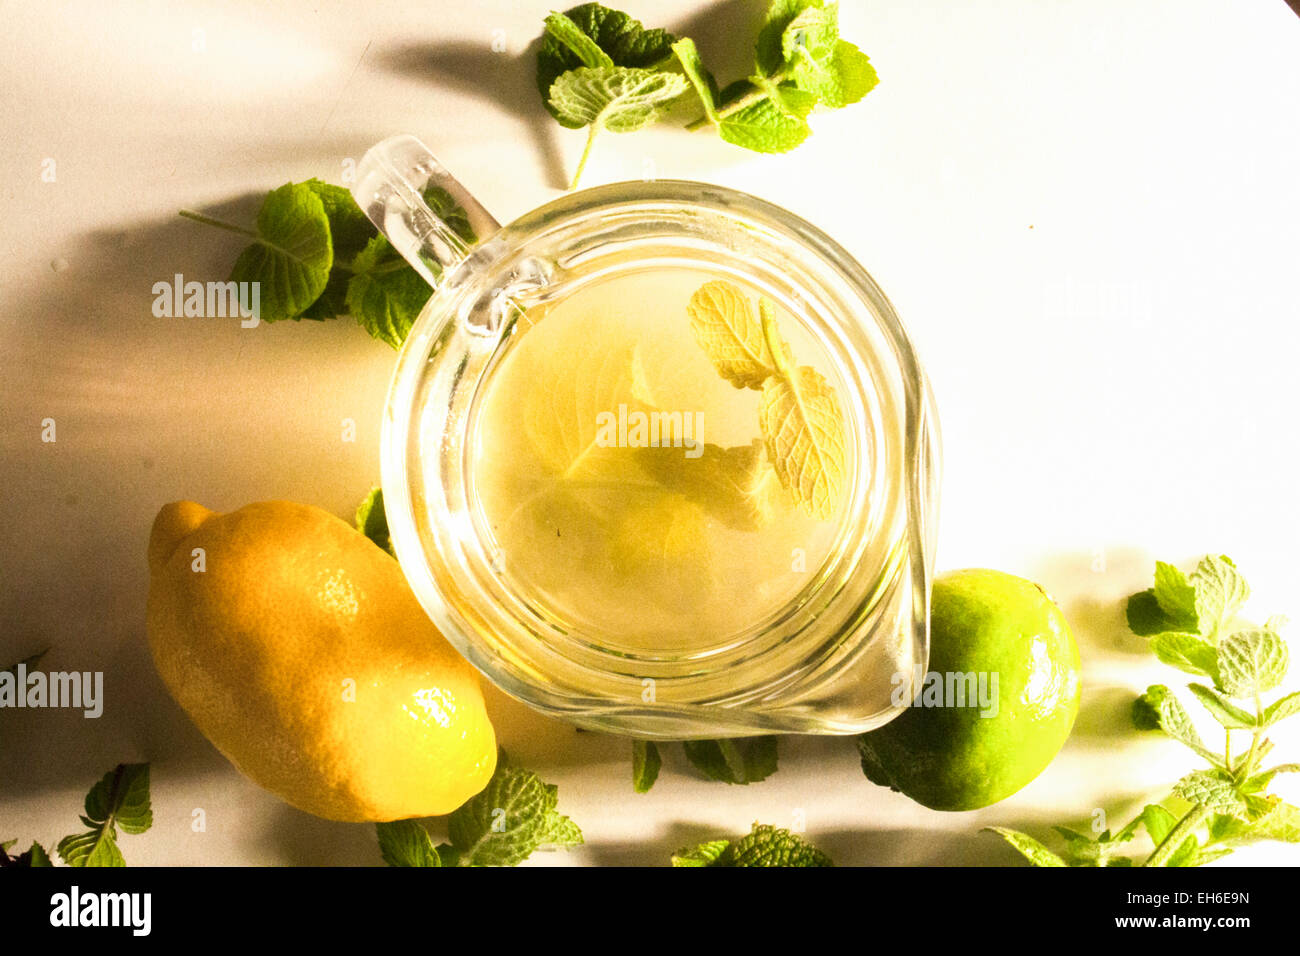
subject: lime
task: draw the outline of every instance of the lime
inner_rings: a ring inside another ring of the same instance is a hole
[[[1039,585],[1002,572],[977,569],[947,573],[934,581],[931,605],[931,650],[929,670],[914,703],[888,725],[858,739],[864,772],[871,781],[898,790],[931,809],[955,811],[977,809],[998,802],[1024,787],[1046,768],[1069,736],[1078,708],[1080,659],[1077,646],[1061,611]]]

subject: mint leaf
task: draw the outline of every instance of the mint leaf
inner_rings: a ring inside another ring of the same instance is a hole
[[[1274,841],[1300,843],[1300,808],[1280,801],[1269,812],[1253,821],[1243,820],[1236,816],[1222,815],[1213,817],[1209,825],[1209,842],[1232,847],[1236,847],[1263,841]]]
[[[1293,692],[1270,705],[1264,712],[1262,722],[1264,726],[1269,726],[1300,712],[1300,692]]]
[[[1208,807],[1219,812],[1238,813],[1245,810],[1245,802],[1237,790],[1231,776],[1220,770],[1197,770],[1180,779],[1174,788],[1174,794],[1194,804]]]
[[[10,840],[0,844],[0,868],[8,867],[17,868],[47,868],[53,865],[44,847],[38,842],[33,842],[31,846],[27,851],[16,856],[9,856],[8,851],[16,842],[16,840]]]
[[[47,852],[39,842],[33,842],[31,846],[27,852],[19,856],[19,864],[34,868],[48,868],[54,866]]]
[[[377,836],[382,858],[386,864],[393,867],[440,867],[442,863],[437,850],[424,826],[412,820],[376,823]]]
[[[754,823],[750,833],[734,842],[723,839],[710,841],[676,851],[672,856],[672,867],[830,867],[834,865],[827,855],[797,835],[785,829]]]
[[[257,219],[256,241],[239,256],[231,272],[230,282],[259,282],[260,320],[270,322],[299,317],[324,292],[333,260],[329,221],[321,198],[310,185],[289,183],[270,192],[263,203]]]
[[[345,299],[348,309],[362,327],[374,337],[398,349],[432,293],[428,284],[405,261],[384,236],[376,236],[368,242],[365,248],[355,259],[352,266],[353,275],[348,285]]]
[[[1034,865],[1038,867],[1066,867],[1066,863],[1061,857],[1051,851],[1040,842],[1028,835],[1012,829],[1000,827],[985,827],[985,831],[994,833],[1000,836]]]
[[[1217,767],[1222,767],[1223,757],[1211,751],[1204,745],[1189,716],[1176,697],[1161,685],[1152,685],[1141,699],[1148,708],[1157,725],[1165,734],[1182,743]]]
[[[635,793],[647,793],[652,787],[656,780],[661,767],[661,756],[657,746],[653,741],[639,740],[633,740],[633,781]]]
[[[1148,639],[1150,648],[1161,661],[1188,673],[1207,676],[1218,682],[1218,652],[1214,646],[1197,635],[1192,633],[1170,631],[1160,633]]]
[[[303,319],[322,320],[331,319],[347,314],[346,290],[351,276],[350,263],[377,234],[377,230],[357,204],[346,188],[311,179],[305,183],[321,199],[329,225],[333,250],[333,263],[324,289],[314,302],[300,314]]]
[[[557,792],[555,787],[544,784],[535,773],[507,765],[503,758],[485,789],[449,816],[448,830],[456,866],[516,866],[540,847],[549,845],[570,846],[582,842],[581,832],[571,821],[557,812]]]
[[[611,57],[571,19],[564,14],[552,13],[545,20],[546,25],[545,36],[558,42],[578,61],[578,65],[597,69],[611,67],[615,65]]]
[[[719,839],[680,849],[671,856],[671,867],[704,867],[716,865],[718,861],[730,846],[730,841],[725,839]]]
[[[618,133],[633,132],[656,121],[666,105],[686,91],[688,83],[681,75],[637,68],[612,66],[599,68],[583,67],[563,73],[550,88],[549,101],[553,112],[564,126],[589,128],[587,142],[569,188],[576,189],[589,157],[596,134],[603,128]]]
[[[1159,704],[1170,693],[1168,688],[1163,685],[1150,685],[1146,691],[1134,700],[1131,716],[1134,727],[1139,730],[1148,731],[1160,730]]]
[[[784,40],[787,29],[796,18],[806,11],[817,11],[823,8],[822,0],[774,0],[769,9],[755,45],[755,60],[758,73],[767,77],[779,71],[785,65]]]
[[[755,824],[749,834],[729,846],[715,865],[738,867],[830,867],[834,865],[827,855],[797,835],[787,830],[767,825]]]
[[[1188,867],[1200,865],[1202,861],[1200,852],[1201,848],[1196,837],[1191,835],[1173,853],[1164,864],[1167,867]]]
[[[1171,629],[1173,624],[1161,609],[1153,588],[1131,595],[1126,606],[1126,617],[1129,628],[1137,635],[1149,637]]]
[[[1111,848],[1107,842],[1097,840],[1069,828],[1055,825],[1053,829],[1065,839],[1066,847],[1065,858],[1070,866],[1080,866],[1095,867],[1105,865]]]
[[[807,7],[792,19],[781,35],[781,55],[786,73],[798,88],[811,94],[829,108],[840,108],[862,99],[877,84],[876,74],[867,57],[855,46],[839,39],[838,24],[838,8],[833,4],[822,7]]]
[[[130,834],[144,833],[152,824],[149,790],[149,764],[120,764],[91,788],[85,799],[85,814],[81,818],[83,824],[89,828],[87,832],[66,837],[57,845],[57,852],[67,865],[77,867],[124,867],[125,862],[117,845],[117,827]]]
[[[1169,834],[1176,827],[1178,820],[1171,812],[1164,807],[1157,804],[1151,804],[1144,807],[1139,819],[1147,831],[1153,843],[1157,846],[1164,841]]]
[[[797,147],[812,133],[806,118],[817,101],[813,94],[787,87],[772,87],[770,95],[718,120],[719,135],[729,143],[761,153],[785,153]]]
[[[1282,773],[1295,773],[1300,772],[1300,764],[1290,763],[1275,766],[1252,776],[1240,784],[1239,788],[1241,792],[1249,794],[1258,794],[1265,790],[1271,783],[1274,777]]]
[[[836,45],[830,76],[817,92],[822,104],[832,109],[838,109],[859,102],[878,85],[878,76],[868,57],[856,45],[844,40],[839,40]]]
[[[605,54],[613,66],[649,69],[658,65],[671,56],[671,48],[675,38],[663,29],[645,29],[641,23],[624,13],[606,8],[596,2],[573,7],[563,15],[553,14],[547,18],[547,25],[538,54],[536,79],[539,92],[548,109],[557,120],[564,122],[555,112],[551,102],[552,86],[562,74],[581,67],[597,65],[574,51],[575,40],[573,29],[591,39],[597,49]],[[559,20],[567,20],[572,28]]]
[[[551,88],[549,100],[554,113],[563,125],[573,128],[592,126],[620,133],[638,130],[652,123],[659,117],[662,108],[687,90],[687,80],[680,75],[635,68],[619,67],[596,68],[582,67],[568,72],[559,77]]]
[[[546,849],[561,849],[581,845],[585,842],[582,832],[576,823],[570,818],[557,812],[551,812],[547,817],[542,839],[539,848]],[[546,785],[553,800],[557,796],[558,788],[554,785]]]
[[[1159,847],[1178,824],[1178,819],[1163,806],[1153,804],[1146,806],[1138,819],[1145,827],[1154,845]],[[1169,857],[1163,865],[1170,867],[1179,867],[1197,865],[1201,860],[1201,848],[1195,835],[1188,837]]]
[[[708,778],[730,784],[746,784],[761,781],[777,770],[778,746],[776,736],[761,736],[752,738],[684,741],[683,748],[690,762]]]
[[[1256,717],[1239,707],[1213,689],[1199,684],[1190,684],[1189,689],[1225,729],[1253,729],[1256,725]]]
[[[686,77],[694,88],[700,99],[707,118],[712,122],[718,122],[715,107],[716,99],[713,80],[703,64],[693,41],[689,38],[684,38],[672,44],[672,51],[677,58]]]
[[[381,549],[395,556],[392,545],[383,502],[382,488],[374,487],[361,502],[355,513],[355,527]]]
[[[467,212],[447,189],[434,185],[426,188],[422,193],[422,197],[432,212],[468,245],[474,245],[478,239]]]
[[[1176,630],[1198,631],[1195,589],[1188,581],[1182,571],[1172,564],[1156,561],[1156,568],[1154,594],[1161,611],[1169,621],[1189,626],[1170,628]]]
[[[1275,688],[1285,676],[1289,662],[1289,654],[1285,643],[1275,632],[1264,629],[1249,629],[1234,633],[1220,642],[1218,650],[1220,685],[1230,697],[1248,698]]]
[[[348,189],[313,178],[303,183],[320,198],[328,222],[335,263],[346,263],[355,257],[377,233],[376,228],[357,204]]]
[[[1249,586],[1227,556],[1214,557],[1206,556],[1189,578],[1194,591],[1194,611],[1197,616],[1201,633],[1214,641],[1224,627],[1230,623],[1250,595]]]
[[[331,269],[324,289],[314,302],[303,311],[298,318],[318,321],[333,319],[348,314],[346,298],[347,287],[351,277],[351,270],[337,264]]]

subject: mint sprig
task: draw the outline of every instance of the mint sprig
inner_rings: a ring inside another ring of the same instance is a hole
[[[781,828],[755,823],[750,833],[736,841],[722,839],[709,841],[680,849],[671,855],[671,866],[676,867],[828,867],[835,865],[826,854],[798,835]]]
[[[449,842],[434,847],[426,829],[415,820],[376,824],[382,857],[390,866],[515,866],[542,848],[567,848],[584,843],[580,828],[570,819],[557,811],[558,791],[554,785],[544,783],[535,773],[510,765],[502,753],[493,776],[485,789],[447,817]]]
[[[87,830],[62,838],[55,849],[65,864],[74,867],[122,867],[127,865],[117,844],[119,828],[127,834],[145,833],[152,825],[149,763],[119,764],[91,787],[84,800],[84,814],[79,818]],[[0,843],[0,867],[49,867],[53,865],[44,846],[37,841],[25,852],[16,856],[8,854],[17,841],[10,840]]]
[[[664,30],[648,30],[626,14],[591,2],[547,17],[537,68],[538,87],[549,112],[566,128],[589,127],[588,140],[570,188],[576,188],[599,128],[625,133],[653,123],[690,85],[705,114],[687,128],[713,127],[724,141],[762,153],[784,153],[800,145],[812,133],[807,118],[817,105],[835,110],[859,101],[877,84],[877,76],[866,54],[839,36],[838,4],[821,0],[774,0],[755,44],[755,72],[720,91],[691,38],[677,39]],[[633,112],[619,106],[615,121],[605,111],[618,101],[617,91],[631,87],[654,93]]]
[[[349,314],[374,337],[398,349],[432,293],[428,285],[376,230],[345,188],[314,179],[285,185],[269,193],[259,211],[256,228],[247,228],[184,209],[181,217],[252,238],[252,242],[240,255],[231,272],[230,281],[259,283],[260,321],[323,320]],[[469,245],[478,241],[465,211],[444,188],[433,186],[423,192],[425,203]],[[437,275],[437,263],[429,263]]]
[[[1278,774],[1300,772],[1300,763],[1263,764],[1275,745],[1264,735],[1268,728],[1300,711],[1300,691],[1286,694],[1266,705],[1263,696],[1279,688],[1289,668],[1289,650],[1279,632],[1284,619],[1274,618],[1259,628],[1238,619],[1251,590],[1231,559],[1207,555],[1190,575],[1165,562],[1157,562],[1154,586],[1129,598],[1126,614],[1132,631],[1146,638],[1159,660],[1181,671],[1210,679],[1187,684],[1192,695],[1223,730],[1222,748],[1208,745],[1197,731],[1187,710],[1166,685],[1153,685],[1134,702],[1133,719],[1138,729],[1159,731],[1193,751],[1210,766],[1189,772],[1173,785],[1171,796],[1188,808],[1180,816],[1158,804],[1149,805],[1113,839],[1108,831],[1095,838],[1058,828],[1066,840],[1066,853],[1060,857],[1029,836],[1001,828],[991,828],[1036,865],[1131,865],[1134,859],[1113,855],[1119,843],[1129,841],[1139,828],[1145,829],[1154,847],[1142,866],[1198,866],[1222,857],[1235,847],[1262,840],[1300,842],[1300,810],[1266,791]],[[1248,744],[1240,744],[1239,735],[1249,734]]]

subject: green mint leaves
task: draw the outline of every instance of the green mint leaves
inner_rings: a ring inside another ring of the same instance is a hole
[[[376,825],[377,837],[383,861],[391,867],[442,867],[442,862],[438,851],[424,826],[413,820],[400,820]]]
[[[565,128],[589,128],[588,140],[570,188],[576,188],[599,128],[628,133],[655,122],[688,88],[694,92],[705,114],[688,128],[712,125],[724,141],[761,153],[784,153],[801,144],[812,132],[806,118],[818,104],[834,110],[860,101],[878,82],[869,60],[856,46],[839,38],[838,5],[820,0],[774,0],[755,44],[755,73],[720,90],[690,37],[678,39],[663,30],[648,30],[626,14],[591,2],[547,17],[537,64],[537,85],[548,110]]]
[[[686,758],[697,771],[707,779],[734,785],[745,785],[763,780],[775,772],[778,766],[778,738],[773,735],[736,739],[711,739],[683,741],[681,745]],[[658,745],[652,741],[633,740],[632,745],[633,754],[632,773],[634,790],[638,793],[648,792],[657,780],[662,764],[662,756]]]
[[[1112,840],[1106,832],[1096,840],[1058,827],[1068,846],[1064,857],[1058,856],[1032,838],[1018,832],[993,828],[1035,865],[1129,865],[1134,860],[1112,856],[1113,844],[1131,839],[1138,829],[1146,829],[1154,848],[1142,866],[1198,866],[1224,856],[1235,847],[1263,839],[1300,842],[1300,810],[1265,792],[1277,775],[1300,771],[1300,763],[1262,764],[1275,745],[1264,736],[1268,727],[1300,712],[1300,691],[1287,694],[1266,705],[1262,696],[1278,688],[1289,670],[1289,650],[1279,632],[1284,619],[1273,618],[1261,628],[1239,622],[1238,618],[1251,590],[1230,558],[1206,556],[1190,575],[1171,564],[1157,561],[1153,587],[1130,597],[1126,608],[1129,625],[1135,633],[1148,638],[1152,650],[1161,661],[1181,671],[1210,680],[1188,683],[1188,691],[1222,729],[1222,744],[1208,745],[1196,728],[1191,715],[1168,687],[1154,684],[1133,703],[1133,722],[1141,730],[1156,730],[1189,748],[1210,766],[1191,771],[1173,785],[1171,798],[1188,807],[1180,818],[1162,805],[1150,805]],[[1246,745],[1236,735],[1249,735]]]
[[[118,765],[92,786],[84,799],[84,814],[79,818],[86,830],[63,838],[57,845],[56,853],[70,867],[122,867],[126,864],[117,842],[119,829],[128,834],[141,834],[150,829],[153,821],[150,797],[150,769],[147,763]],[[10,840],[0,843],[0,867],[53,867],[49,853],[42,844],[34,841],[28,850],[16,856],[8,853],[17,841]]]
[[[274,189],[266,198],[258,214],[255,241],[240,255],[231,272],[230,281],[260,284],[261,320],[272,322],[287,318],[298,318],[324,291],[333,257],[330,224],[321,198],[309,184],[289,184]]]
[[[633,132],[657,121],[663,108],[686,90],[686,81],[678,75],[642,69],[608,66],[597,68],[584,67],[564,73],[552,86],[550,96],[551,109],[565,126],[589,128],[588,140],[569,188],[576,189],[590,154],[596,134],[603,128],[616,133]]]
[[[141,834],[153,825],[149,789],[149,764],[120,764],[93,786],[85,798],[82,822],[88,829],[84,832],[66,837],[57,846],[57,854],[67,865],[75,867],[120,867],[126,864],[117,843],[117,827],[129,834]]]
[[[653,786],[661,768],[662,758],[657,745],[654,741],[640,740],[633,740],[633,781],[634,791],[638,793],[648,792]]]
[[[768,153],[786,152],[800,145],[812,132],[806,119],[816,105],[837,109],[856,103],[874,88],[879,80],[869,60],[856,46],[839,38],[838,5],[817,0],[777,0],[771,6],[755,47],[755,74],[731,85],[718,96],[692,42],[680,42],[673,47],[682,69],[689,78],[703,106],[704,118],[691,124],[693,129],[710,122],[725,141],[751,150]]]
[[[555,118],[565,124],[550,100],[552,85],[565,73],[576,68],[613,66],[651,70],[671,57],[672,36],[663,30],[646,30],[639,21],[619,11],[608,9],[597,3],[588,3],[575,7],[564,14],[554,13],[548,16],[537,59],[537,86],[544,102]]]
[[[431,289],[421,276],[412,269],[383,236],[374,236],[353,261],[344,299],[347,311],[375,338],[395,348],[399,348],[431,293]]]
[[[665,107],[687,90],[685,78],[656,68],[670,56],[673,37],[661,30],[648,31],[637,21],[620,12],[607,9],[598,4],[586,4],[564,13],[549,14],[538,58],[538,86],[548,110],[561,125],[572,129],[588,127],[588,139],[570,187],[576,188],[589,157],[597,133],[603,128],[616,133],[633,132],[657,121]]]
[[[384,505],[382,488],[374,486],[358,506],[354,518],[355,527],[378,547],[392,555],[394,554]]]
[[[986,827],[984,831],[994,833],[1002,837],[1036,867],[1064,867],[1068,865],[1060,856],[1054,853],[1039,841],[1028,835],[1011,829],[1000,827]]]
[[[783,489],[812,517],[824,519],[834,516],[847,483],[847,446],[844,417],[830,383],[810,366],[796,366],[791,350],[778,332],[772,303],[760,298],[756,315],[743,291],[729,281],[715,280],[700,286],[687,305],[693,335],[720,375],[735,387],[760,390],[759,423],[768,458]]]
[[[1267,629],[1249,629],[1232,633],[1219,644],[1217,660],[1221,686],[1228,695],[1237,698],[1248,698],[1272,690],[1278,686],[1285,675],[1289,664],[1288,648],[1279,635]]]
[[[571,819],[557,812],[558,788],[544,782],[534,773],[508,764],[503,753],[488,786],[447,818],[449,843],[434,846],[424,826],[412,820],[376,824],[377,835],[383,860],[391,866],[516,866],[540,848],[565,848],[583,844],[582,832]]]
[[[375,229],[345,188],[314,179],[301,183],[287,183],[268,194],[258,214],[256,228],[251,230],[183,209],[184,218],[253,238],[253,242],[241,253],[232,270],[230,282],[258,283],[261,321],[323,320],[349,314],[376,339],[399,348],[432,292],[430,287]],[[478,241],[464,211],[441,187],[431,187],[422,194],[428,206],[468,244]]]
[[[830,867],[834,865],[828,856],[796,834],[784,829],[755,823],[749,834],[733,842],[725,839],[710,841],[681,849],[672,854],[671,866],[678,867]]]
[[[1173,565],[1157,561],[1154,587],[1134,595],[1128,600],[1127,615],[1130,628],[1137,635],[1150,637],[1166,631],[1197,634],[1214,643],[1222,629],[1229,625],[1250,594],[1248,586],[1229,558],[1206,556],[1189,576]]]
[[[778,744],[775,735],[735,739],[695,740],[683,742],[683,749],[688,759],[697,770],[710,779],[731,784],[745,785],[763,780],[776,771],[778,763]]]

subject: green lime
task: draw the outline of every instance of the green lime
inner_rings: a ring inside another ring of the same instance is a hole
[[[975,810],[1000,801],[1024,787],[1045,769],[1067,740],[1078,709],[1080,657],[1073,635],[1059,608],[1039,585],[1001,572],[977,569],[947,573],[934,582],[931,603],[931,650],[928,674],[911,706],[889,724],[858,738],[863,770],[871,781],[900,791],[933,810]]]

